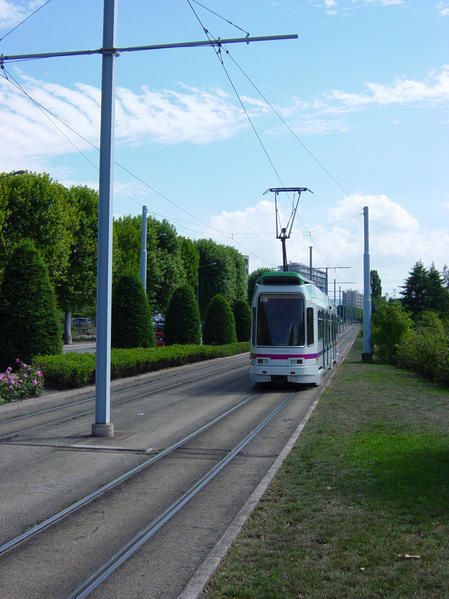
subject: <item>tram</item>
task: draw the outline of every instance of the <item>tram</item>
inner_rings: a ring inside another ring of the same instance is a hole
[[[256,285],[252,302],[251,329],[250,378],[253,384],[283,381],[293,383],[320,385],[324,374],[337,361],[337,313],[335,307],[331,306],[328,297],[315,285],[296,272],[279,272],[263,272]]]

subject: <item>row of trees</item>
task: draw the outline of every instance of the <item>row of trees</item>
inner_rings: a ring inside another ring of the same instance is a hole
[[[416,371],[425,376],[449,384],[449,279],[446,267],[441,274],[433,264],[427,269],[422,262],[418,261],[411,270],[402,288],[400,300],[383,300],[376,302],[373,317],[373,342],[376,353],[384,360]]]
[[[15,246],[24,239],[31,239],[47,266],[50,281],[56,293],[58,307],[65,313],[65,339],[69,341],[71,313],[75,311],[95,313],[98,210],[98,193],[88,187],[76,186],[68,188],[54,181],[47,174],[25,173],[17,176],[0,175],[0,283]],[[147,241],[148,268],[147,275],[147,292],[151,312],[166,312],[169,300],[176,286],[188,284],[199,300],[200,312],[203,320],[211,298],[220,293],[232,304],[247,297],[247,279],[244,259],[236,249],[205,239],[194,241],[177,235],[175,228],[167,222],[149,218]],[[113,273],[114,279],[125,273],[139,273],[141,233],[141,217],[127,216],[114,221]]]

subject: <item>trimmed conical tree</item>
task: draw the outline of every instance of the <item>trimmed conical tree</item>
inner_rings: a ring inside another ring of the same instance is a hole
[[[55,292],[50,282],[47,267],[32,241],[24,240],[15,247],[6,265],[0,295],[0,368],[4,369],[9,365],[14,366],[17,358],[25,362],[30,362],[33,356],[40,354],[52,355],[61,353],[62,347],[62,333],[58,315]]]
[[[233,311],[234,315],[236,330],[237,341],[241,342],[248,341],[250,337],[251,318],[250,313],[250,309],[247,302],[243,300],[237,300],[234,305]]]
[[[136,275],[130,273],[118,276],[113,285],[112,300],[112,316],[111,339],[112,347],[119,348],[150,347],[155,345],[155,339],[150,308],[143,286]]]
[[[205,344],[214,345],[219,345],[236,342],[235,320],[229,303],[223,295],[218,294],[213,297],[208,306],[205,319],[203,333],[203,340]]]
[[[180,343],[179,344],[200,344],[200,319],[198,305],[192,289],[188,284],[175,289],[170,300],[166,314],[164,334],[165,342],[168,344]]]

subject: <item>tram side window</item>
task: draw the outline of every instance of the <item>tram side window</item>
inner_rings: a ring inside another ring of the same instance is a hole
[[[314,327],[313,308],[308,306],[307,311],[307,345],[312,345],[314,342]]]
[[[318,338],[320,341],[323,337],[323,315],[322,311],[319,311],[318,316]]]

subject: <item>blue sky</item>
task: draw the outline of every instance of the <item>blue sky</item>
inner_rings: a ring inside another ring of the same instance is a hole
[[[397,294],[409,270],[418,259],[441,268],[449,262],[449,57],[449,0],[201,0],[202,4],[254,35],[299,33],[299,40],[229,46],[223,62],[271,160],[270,164],[212,48],[154,51],[121,55],[117,61],[116,159],[137,177],[115,167],[114,215],[139,214],[144,203],[152,213],[172,221],[179,233],[193,238],[208,237],[233,245],[250,257],[250,269],[281,263],[281,244],[276,240],[273,198],[262,193],[269,187],[285,185],[309,187],[315,194],[303,194],[288,251],[289,260],[308,262],[309,246],[313,246],[316,266],[350,266],[352,270],[331,272],[331,279],[355,281],[342,286],[362,289],[362,207],[368,204],[371,215],[371,264],[380,274],[385,292]],[[47,172],[61,183],[98,186],[98,154],[88,143],[99,144],[100,57],[93,56],[5,63],[10,82],[0,77],[1,171],[25,169]],[[0,51],[4,55],[101,47],[103,0],[52,0],[11,34],[11,29],[45,2],[39,1],[0,0]],[[186,0],[119,0],[118,46],[129,46],[204,39],[204,33]],[[215,37],[239,37],[245,34],[192,1],[203,24]],[[84,139],[57,121],[50,122],[10,81],[14,81]],[[289,197],[280,204],[285,220],[290,213]],[[265,102],[259,91],[290,126],[291,132]]]

